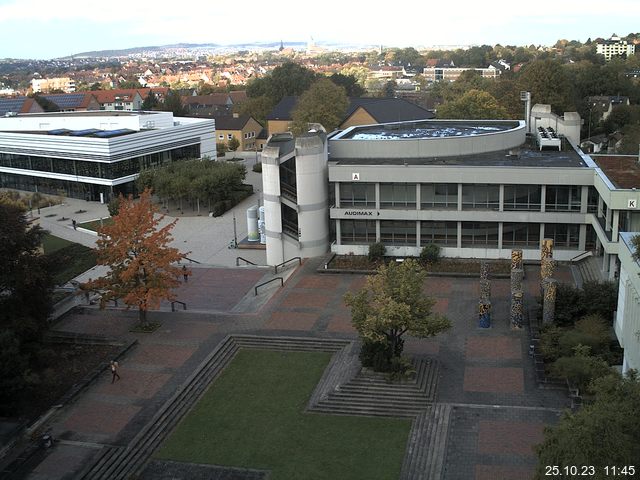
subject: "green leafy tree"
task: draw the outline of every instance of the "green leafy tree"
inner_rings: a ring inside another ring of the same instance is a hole
[[[232,136],[232,137],[228,142],[228,147],[229,151],[234,152],[240,147],[240,143],[238,139],[234,136]]]
[[[547,104],[551,105],[553,111],[561,114],[567,111],[575,111],[575,106],[572,85],[566,71],[558,61],[548,59],[546,60],[537,60],[526,65],[519,78],[519,84],[522,90],[530,91],[533,103]]]
[[[395,96],[395,92],[396,84],[394,80],[388,80],[384,85],[381,94],[382,97],[387,98],[394,98]]]
[[[418,338],[432,337],[451,328],[451,323],[446,317],[432,311],[436,301],[424,294],[423,289],[426,273],[415,260],[409,259],[400,264],[393,262],[379,267],[376,275],[369,276],[364,287],[359,292],[345,294],[345,304],[351,308],[353,325],[366,343],[385,346],[386,362],[390,364],[402,354],[403,335],[408,334]]]
[[[458,99],[445,103],[438,108],[437,115],[439,119],[502,119],[507,118],[507,113],[505,109],[499,105],[496,99],[490,94],[486,92],[478,90],[470,90]]]
[[[40,347],[41,336],[47,325],[47,319],[51,309],[51,296],[53,283],[46,257],[39,254],[39,249],[45,232],[38,226],[31,226],[26,220],[24,207],[2,195],[0,201],[0,411],[6,411],[15,399],[14,395],[28,386],[30,379],[30,369],[37,361],[37,352]]]
[[[358,83],[358,79],[353,75],[345,75],[341,73],[335,73],[328,78],[335,84],[344,88],[347,96],[350,97],[360,97],[365,94],[365,89]]]
[[[155,110],[158,108],[159,104],[157,98],[153,92],[149,92],[147,96],[141,105],[141,109],[147,111]]]
[[[174,116],[184,116],[188,113],[186,109],[182,103],[182,101],[178,92],[170,89],[166,97],[164,103],[159,106],[159,109],[163,111],[168,111],[172,112]]]
[[[540,480],[550,477],[545,475],[547,465],[587,465],[595,467],[595,475],[590,477],[597,480],[613,478],[610,471],[606,476],[605,467],[615,466],[634,465],[637,473],[637,461],[640,456],[640,383],[636,371],[631,371],[625,378],[615,375],[609,375],[594,381],[593,387],[595,402],[586,405],[575,413],[565,413],[557,425],[545,428],[544,441],[536,448],[538,463],[535,479]]]
[[[262,95],[257,97],[250,97],[241,103],[233,106],[234,112],[240,115],[247,115],[252,117],[258,121],[262,126],[266,125],[266,118],[275,105],[271,98],[266,95]]]
[[[250,97],[258,97],[264,95],[275,105],[285,96],[297,96],[305,92],[318,77],[313,71],[293,62],[286,62],[272,71],[270,75],[256,79],[248,84],[247,89],[247,95]]]
[[[292,114],[293,126],[292,130],[296,133],[301,133],[306,131],[308,123],[319,123],[323,125],[327,131],[332,131],[339,126],[345,115],[348,105],[348,100],[344,88],[336,85],[326,78],[318,80],[305,93],[301,95],[295,109]]]

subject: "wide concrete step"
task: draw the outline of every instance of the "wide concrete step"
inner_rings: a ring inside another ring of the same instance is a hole
[[[339,415],[358,416],[368,416],[391,417],[406,417],[411,418],[422,412],[419,410],[412,410],[394,409],[370,407],[360,407],[360,408],[333,406],[319,405],[313,409],[313,413],[319,413]]]
[[[408,389],[388,387],[365,387],[352,384],[348,384],[340,387],[332,394],[339,395],[343,395],[348,394],[356,396],[368,396],[385,397],[419,399],[426,399],[424,392],[416,389]]]

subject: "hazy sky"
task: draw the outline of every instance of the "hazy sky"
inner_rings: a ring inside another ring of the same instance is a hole
[[[511,0],[403,1],[384,0],[364,2],[325,0],[320,2],[285,0],[270,2],[251,0],[238,1],[206,0],[179,1],[71,0],[56,3],[49,0],[0,0],[0,58],[54,58],[84,51],[168,44],[180,42],[228,44],[245,42],[308,41],[311,36],[318,42],[337,42],[405,47],[410,46],[481,44],[525,45],[534,44],[550,45],[562,38],[584,41],[588,38],[609,37],[613,32],[623,35],[640,30],[640,0],[616,0],[610,9],[601,0],[520,2]]]

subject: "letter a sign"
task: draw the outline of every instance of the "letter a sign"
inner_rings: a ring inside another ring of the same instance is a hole
[[[638,203],[636,199],[628,199],[628,207],[626,207],[630,209],[634,208],[633,209],[637,208],[637,205]]]
[[[352,181],[358,181],[360,180],[360,176],[359,173],[352,173]]]

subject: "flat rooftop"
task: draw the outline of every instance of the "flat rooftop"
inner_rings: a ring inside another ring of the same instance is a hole
[[[568,168],[587,168],[588,166],[577,152],[567,143],[561,152],[556,149],[545,149],[540,151],[535,144],[535,140],[529,138],[526,143],[517,148],[466,155],[439,157],[402,158],[329,158],[329,162],[335,165],[392,165],[401,166],[405,165],[416,166],[420,165],[435,166],[439,165],[452,166],[519,167],[545,167]]]
[[[343,135],[339,135],[333,138],[360,140],[381,140],[404,139],[435,138],[474,136],[511,130],[519,126],[518,121],[472,121],[468,120],[458,121],[440,121],[427,120],[423,121],[394,123],[355,127]]]
[[[590,155],[593,160],[602,170],[616,188],[625,189],[640,188],[640,161],[638,156],[606,155],[601,156],[597,155]]]

